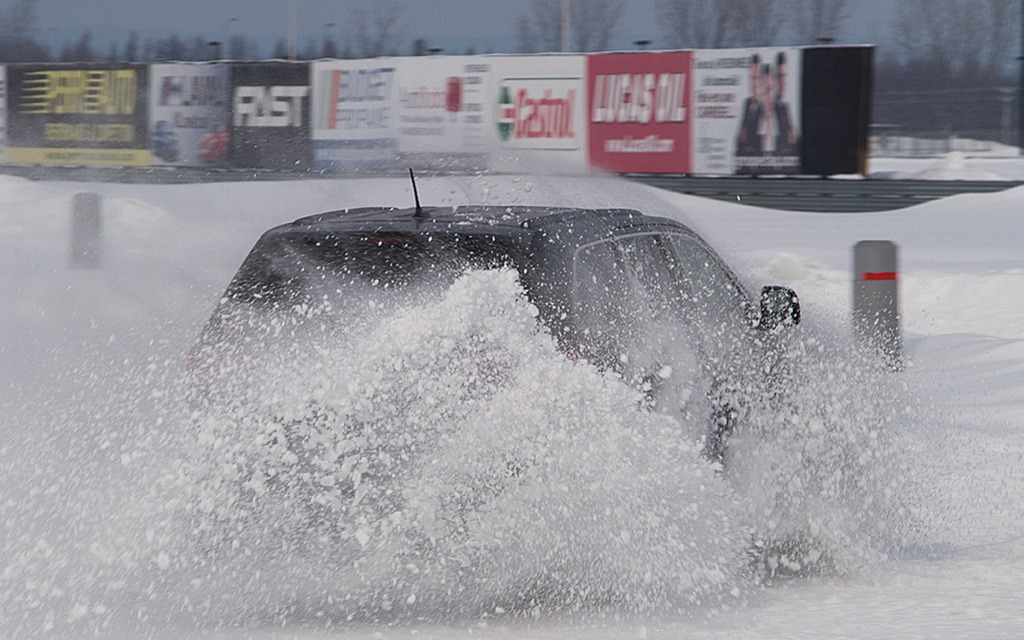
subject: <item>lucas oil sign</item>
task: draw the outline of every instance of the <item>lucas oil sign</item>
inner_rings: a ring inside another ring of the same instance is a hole
[[[692,53],[687,51],[656,53],[613,53],[588,56],[587,85],[588,89],[589,153],[592,166],[613,172],[641,172],[686,173],[690,171],[691,109],[691,91]]]
[[[580,97],[576,79],[552,79],[514,78],[504,80],[499,87],[497,126],[500,139],[510,146],[526,148],[572,149],[577,147],[578,125],[575,116]]]

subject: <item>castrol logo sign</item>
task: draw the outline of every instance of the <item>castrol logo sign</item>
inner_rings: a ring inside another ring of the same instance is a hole
[[[582,105],[581,101],[582,85],[580,78],[517,78],[504,80],[498,85],[496,123],[499,139],[508,146],[527,148],[561,150],[578,149],[580,142]]]

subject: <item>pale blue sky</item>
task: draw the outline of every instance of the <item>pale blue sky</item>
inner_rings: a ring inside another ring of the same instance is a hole
[[[111,39],[121,44],[129,31],[138,30],[144,39],[177,33],[185,37],[201,35],[210,39],[223,39],[225,31],[271,41],[264,47],[269,50],[278,39],[286,37],[289,0],[192,0],[175,2],[163,0],[38,0],[40,35],[57,46],[76,37],[85,29],[92,31],[97,48],[105,47]],[[519,17],[527,12],[531,4],[530,0],[397,0],[404,8],[400,29],[402,42],[411,43],[414,38],[425,38],[431,47],[440,47],[451,53],[463,53],[470,45],[479,53],[491,51],[513,51],[516,44],[516,24]],[[339,43],[351,33],[348,24],[356,6],[369,6],[370,0],[294,0],[297,6],[300,48],[311,38],[321,39],[329,22],[336,24],[330,31]],[[896,0],[853,0],[847,27],[836,39],[842,43],[883,43],[889,36],[889,25]],[[618,48],[633,48],[633,41],[649,38],[657,49],[665,37],[657,24],[653,0],[627,0],[627,9],[614,45]],[[0,0],[1,7],[10,0]]]

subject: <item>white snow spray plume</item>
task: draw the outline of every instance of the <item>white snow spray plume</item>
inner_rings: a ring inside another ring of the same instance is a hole
[[[370,298],[298,306],[272,316],[235,318],[247,337],[217,361],[224,386],[180,377],[181,366],[158,358],[113,382],[103,369],[73,372],[83,388],[105,398],[59,403],[64,412],[50,419],[64,431],[43,445],[16,441],[3,451],[4,474],[18,483],[2,505],[1,629],[17,636],[131,635],[169,627],[242,628],[289,624],[338,625],[387,621],[439,621],[486,616],[703,615],[740,605],[756,586],[780,575],[813,571],[846,573],[918,539],[927,484],[909,473],[897,434],[923,419],[911,393],[886,370],[821,338],[793,331],[785,396],[749,397],[740,406],[747,427],[736,431],[724,468],[705,459],[697,434],[704,429],[646,409],[642,394],[611,374],[565,356],[542,329],[512,270],[468,272],[439,295],[415,297],[399,308],[378,305]],[[31,451],[46,453],[42,468],[22,458]],[[332,314],[341,303],[361,313]],[[26,418],[38,406],[8,413]],[[345,317],[342,327],[323,318]]]
[[[291,576],[296,591],[341,594],[335,608],[349,616],[409,615],[431,617],[494,611],[564,612],[587,608],[627,611],[675,610],[726,594],[738,577],[744,546],[737,503],[692,442],[679,437],[677,423],[642,408],[638,392],[582,362],[569,361],[538,328],[535,309],[524,298],[513,271],[473,272],[459,279],[437,302],[409,307],[357,331],[331,332],[330,340],[287,341],[286,358],[271,357],[283,366],[249,378],[244,411],[208,412],[198,424],[201,455],[187,477],[193,519],[214,547],[203,552],[229,554],[230,572],[252,573],[252,557],[263,572],[274,562],[276,576]]]
[[[935,411],[924,407],[906,379],[894,371],[882,354],[832,334],[797,329],[790,334],[778,371],[787,378],[783,394],[755,396],[746,408],[743,425],[731,441],[726,475],[732,487],[743,496],[754,535],[752,549],[762,578],[818,573],[843,575],[884,559],[888,553],[929,544],[928,532],[953,513],[935,494],[936,477],[918,466],[922,458],[941,459],[948,454],[919,440],[929,431],[936,444],[941,438],[941,420]]]

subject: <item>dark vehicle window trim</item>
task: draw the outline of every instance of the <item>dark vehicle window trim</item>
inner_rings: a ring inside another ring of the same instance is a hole
[[[516,268],[522,278],[524,267],[518,235],[494,233],[490,230],[475,230],[467,234],[448,227],[418,233],[402,230],[296,230],[264,235],[247,257],[228,286],[224,298],[233,303],[266,305],[280,302],[280,292],[290,287],[297,287],[299,282],[332,273],[343,277],[361,275],[362,271],[353,271],[351,267],[363,264],[359,261],[330,259],[331,250],[352,256],[355,252],[398,251],[408,247],[412,259],[419,261],[429,251],[453,250],[458,260],[465,263],[465,268]]]
[[[615,234],[598,240],[577,246],[572,253],[572,280],[573,284],[572,297],[574,306],[578,303],[575,283],[579,281],[579,264],[577,259],[580,252],[600,244],[608,242],[620,242],[626,239],[644,236],[657,236],[659,240],[657,244],[667,254],[666,258],[680,264],[682,263],[671,244],[661,241],[662,237],[673,235],[682,236],[696,243],[715,261],[715,265],[724,273],[731,283],[750,304],[751,298],[747,290],[728,266],[714,250],[696,234],[680,228],[654,229],[646,229]],[[615,250],[617,256],[621,259],[621,251],[617,246]]]

